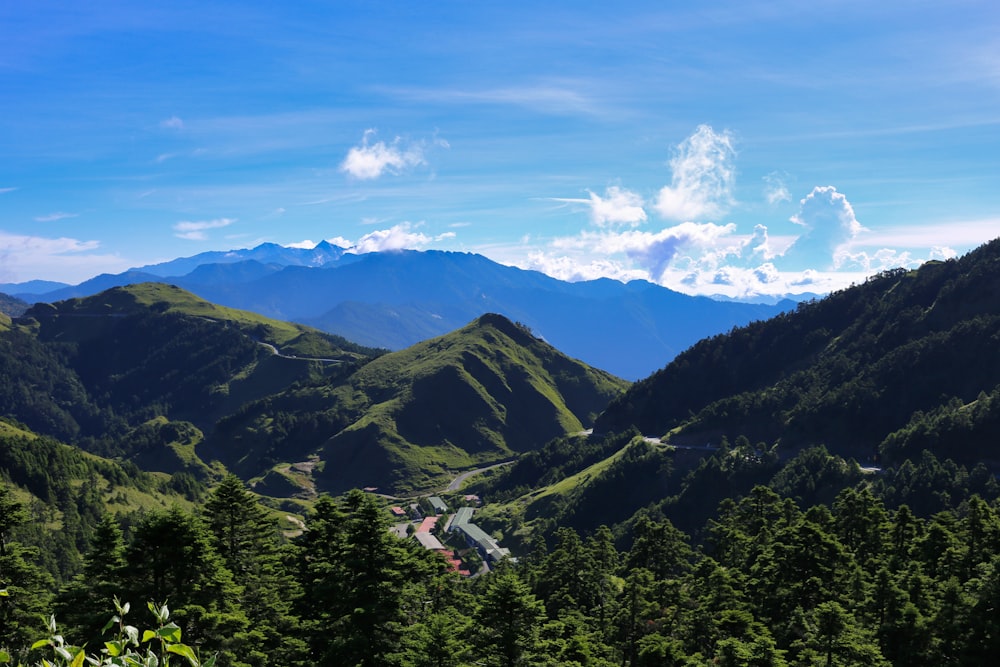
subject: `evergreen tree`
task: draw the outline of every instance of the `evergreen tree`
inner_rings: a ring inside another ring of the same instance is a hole
[[[287,571],[283,562],[279,533],[275,522],[236,476],[228,475],[212,492],[201,511],[211,536],[211,541],[226,567],[243,589],[240,598],[240,607],[247,617],[250,629],[243,637],[243,659],[256,666],[273,665],[289,665],[293,657],[304,653],[304,644],[295,638],[296,619],[292,615],[292,607],[299,594],[297,582]]]
[[[215,550],[208,530],[199,518],[175,507],[165,511],[155,511],[148,514],[134,527],[132,538],[127,547],[123,597],[135,608],[142,609],[151,601],[157,604],[169,604],[173,619],[182,629],[185,643],[209,652],[220,651],[220,664],[244,664],[235,657],[243,648],[243,634],[248,624],[246,617],[237,605],[241,590]]]
[[[121,529],[116,518],[109,514],[105,514],[95,529],[90,548],[84,560],[83,572],[60,592],[56,602],[56,616],[64,626],[66,634],[78,643],[95,643],[101,640],[102,629],[113,612],[113,599],[123,593],[123,581],[125,565],[125,546]]]
[[[516,573],[508,569],[503,569],[492,575],[480,600],[479,608],[475,615],[476,639],[484,664],[499,667],[517,667],[528,663],[528,659],[536,649],[539,630],[545,616],[543,603],[536,598]]]
[[[303,596],[297,600],[296,609],[300,622],[300,635],[308,642],[310,658],[322,664],[331,664],[339,636],[332,629],[346,611],[343,604],[346,579],[344,571],[343,554],[346,542],[346,515],[335,501],[327,495],[318,498],[306,523],[306,530],[294,543],[296,575]]]
[[[12,539],[12,532],[28,519],[22,505],[16,500],[7,484],[0,480],[0,646],[22,653],[45,628],[44,620],[48,611],[52,580],[46,572],[34,564],[38,561],[37,549],[25,547]]]

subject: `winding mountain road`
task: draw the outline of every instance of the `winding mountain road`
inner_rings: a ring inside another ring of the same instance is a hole
[[[459,475],[443,490],[449,492],[459,490],[463,482],[470,477],[492,469],[512,464],[515,461],[512,460],[503,462],[465,472]]]
[[[259,340],[254,341],[267,348],[276,356],[287,359],[292,359],[306,361],[313,361],[329,363],[343,363],[343,360],[325,358],[303,357],[292,355],[286,355],[282,353],[272,344]]]

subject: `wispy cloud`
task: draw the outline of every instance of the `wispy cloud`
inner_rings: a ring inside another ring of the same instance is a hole
[[[15,282],[37,278],[76,283],[101,272],[125,270],[129,265],[127,261],[114,254],[96,254],[101,244],[95,240],[84,241],[67,237],[53,238],[12,234],[0,230],[0,282]]]
[[[0,194],[4,194],[12,192],[17,190],[19,188],[13,187],[3,187],[5,188],[0,188]]]
[[[185,125],[183,120],[175,115],[169,118],[164,120],[160,122],[160,127],[162,128],[174,130],[179,130],[183,129]]]
[[[206,221],[183,221],[176,223],[173,227],[176,236],[183,239],[200,241],[207,240],[206,230],[226,227],[236,222],[236,218],[220,218]]]
[[[587,81],[560,79],[533,84],[476,89],[436,88],[387,88],[383,91],[395,97],[411,101],[440,103],[501,105],[518,107],[538,113],[557,116],[578,115],[593,116],[606,115],[610,110],[600,97],[584,91],[592,85]]]
[[[419,144],[404,145],[402,139],[398,137],[390,144],[380,141],[370,143],[376,134],[376,129],[365,130],[361,144],[350,149],[346,157],[340,166],[340,170],[359,180],[370,180],[378,178],[386,173],[397,174],[410,168],[425,164],[423,149]]]
[[[74,213],[58,212],[53,212],[53,213],[36,217],[33,219],[37,222],[44,223],[53,222],[69,218],[78,217],[78,214]]]
[[[868,245],[898,247],[913,249],[948,245],[967,246],[978,245],[1000,237],[1000,217],[960,220],[953,219],[930,225],[909,225],[905,227],[883,230],[866,230],[857,237],[856,242]]]
[[[776,172],[772,172],[764,177],[765,184],[764,191],[764,196],[769,205],[775,205],[781,202],[788,202],[792,201],[791,195],[786,185],[784,177]]]
[[[634,227],[646,221],[647,215],[644,209],[644,199],[639,195],[629,190],[616,186],[609,186],[603,198],[592,191],[588,191],[590,198],[554,198],[554,201],[583,204],[590,208],[592,222],[599,227],[618,226],[629,226]]]
[[[656,211],[664,218],[681,221],[702,220],[716,217],[725,212],[732,203],[731,193],[735,176],[734,160],[736,155],[731,134],[727,130],[717,134],[709,125],[700,125],[693,134],[678,145],[675,156],[669,162],[672,172],[671,184],[660,189],[655,205]]]

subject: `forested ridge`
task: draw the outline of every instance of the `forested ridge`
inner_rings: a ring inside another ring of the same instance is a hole
[[[7,594],[0,598],[0,647],[29,664],[54,655],[49,636],[45,618],[54,613],[67,664],[81,645],[94,657],[110,650],[100,635],[118,603],[130,603],[129,623],[156,625],[145,602],[170,606],[171,634],[202,660],[221,665],[901,665],[986,665],[999,648],[1000,528],[995,481],[931,457],[882,479],[868,475],[851,484],[844,470],[852,465],[822,451],[781,468],[769,484],[723,500],[696,531],[683,532],[653,508],[638,513],[623,531],[602,526],[583,532],[560,526],[515,562],[503,562],[490,573],[469,580],[450,571],[438,554],[391,534],[384,501],[356,490],[339,499],[320,497],[297,538],[283,538],[274,520],[237,478],[228,475],[197,508],[150,508],[124,525],[108,513],[95,524],[80,573],[54,590],[51,575],[36,564],[37,548],[19,539],[30,520],[7,482],[0,486],[0,580]],[[900,498],[926,501],[917,513]],[[136,651],[156,650],[155,644],[137,642]]]
[[[590,435],[581,428],[623,384],[613,377],[574,364],[520,325],[488,315],[458,332],[373,361],[361,348],[339,347],[343,364],[315,360],[336,340],[241,313],[218,319],[204,315],[214,307],[164,286],[145,286],[36,309],[0,329],[0,373],[19,380],[1,386],[0,444],[0,645],[13,662],[144,664],[185,661],[193,665],[982,665],[1000,650],[1000,491],[992,468],[1000,435],[1000,240],[957,260],[888,272],[791,313],[701,342],[613,402]],[[514,464],[485,473],[460,492],[444,494],[451,505],[472,490],[486,500],[475,520],[517,556],[471,578],[458,575],[441,556],[389,531],[389,505],[404,502],[353,489],[341,496],[265,497],[249,490],[267,491],[296,474],[315,482],[392,463],[393,452],[407,452],[424,482],[443,479],[449,462],[469,463],[484,450],[490,458],[517,454]],[[398,446],[338,451],[351,457],[320,456],[380,438]],[[199,455],[226,442],[239,444],[217,463]],[[533,424],[545,420],[545,435],[523,448]],[[191,356],[205,361],[181,372],[174,361]],[[461,450],[440,427],[463,434]]]
[[[971,462],[998,459],[994,400],[1000,378],[1000,238],[957,259],[927,263],[915,270],[892,269],[816,302],[800,304],[799,309],[698,342],[657,373],[637,383],[609,406],[596,425],[597,430],[613,431],[635,426],[647,435],[669,435],[674,442],[718,442],[722,434],[733,440],[740,435],[788,447],[819,444],[863,459],[900,460],[930,449],[940,456]],[[946,437],[950,422],[960,422],[964,438]]]

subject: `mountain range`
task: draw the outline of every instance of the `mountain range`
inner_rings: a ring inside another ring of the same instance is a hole
[[[962,461],[999,459],[996,398],[1000,383],[1000,240],[993,241],[957,260],[927,262],[917,270],[892,269],[814,303],[802,304],[796,311],[703,340],[613,402],[599,420],[596,428],[611,431],[635,425],[646,433],[666,434],[671,441],[701,443],[741,435],[789,446],[814,443],[866,457],[904,458],[925,448]]]
[[[679,522],[720,500],[734,474],[745,484],[776,472],[778,463],[821,469],[832,456],[905,470],[908,462],[935,456],[971,467],[1000,461],[1000,239],[960,258],[880,273],[864,283],[781,314],[703,339],[634,385],[563,354],[530,327],[499,314],[479,315],[452,331],[394,352],[359,345],[316,329],[212,303],[175,285],[144,283],[51,303],[37,303],[21,315],[0,320],[0,415],[19,438],[44,436],[167,477],[174,488],[192,494],[227,470],[235,472],[263,495],[287,501],[366,485],[394,494],[441,488],[458,471],[514,459],[514,465],[483,478],[486,492],[514,499],[503,515],[549,527],[561,520],[589,530],[594,520],[620,524],[642,507],[658,507]],[[471,257],[441,253],[357,257],[329,274],[383,261],[386,277],[405,260],[463,265]],[[193,273],[251,266],[239,261],[198,267]],[[844,465],[829,473],[845,483],[861,473]],[[316,269],[284,266],[272,275],[305,276]],[[598,281],[588,288],[617,295],[622,286]],[[487,263],[500,277],[526,273]],[[693,484],[703,490],[678,499]],[[987,467],[968,473],[985,480]],[[550,279],[528,272],[542,287]],[[830,454],[807,454],[820,445]]]
[[[362,484],[397,491],[431,487],[448,479],[450,472],[508,459],[556,436],[588,428],[604,406],[627,386],[627,382],[567,357],[501,315],[483,315],[459,330],[394,353],[362,347],[318,330],[212,304],[173,285],[146,283],[107,290],[94,296],[35,305],[3,327],[0,375],[14,380],[0,387],[0,413],[34,432],[73,443],[98,454],[128,459],[147,469],[207,477],[217,461],[278,496],[345,490]]]
[[[500,265],[480,255],[434,251],[409,251],[351,254],[326,242],[307,250],[264,244],[252,249],[209,253],[138,268],[116,275],[100,275],[79,285],[44,291],[19,291],[18,285],[0,285],[0,289],[30,302],[63,300],[91,295],[113,287],[152,281],[172,283],[217,304],[255,312],[271,318],[304,323],[366,346],[400,350],[423,340],[455,330],[483,314],[498,313],[530,327],[535,334],[571,356],[631,381],[648,375],[700,339],[753,321],[768,318],[795,306],[788,299],[775,305],[722,302],[703,297],[691,297],[642,280],[625,283],[607,279],[570,283],[536,272]]]

